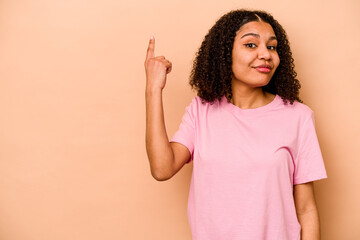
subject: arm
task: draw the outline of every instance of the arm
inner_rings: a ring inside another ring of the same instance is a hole
[[[146,107],[146,148],[152,176],[159,181],[167,180],[180,170],[190,157],[190,153],[186,147],[178,143],[170,143],[166,132],[163,109],[162,95],[162,91],[165,86],[166,80],[166,75],[171,72],[172,64],[164,56],[155,57],[154,51],[155,45],[155,40],[152,38],[149,43],[145,63],[144,62],[146,73],[146,87],[145,91]]]
[[[320,233],[320,221],[316,205],[313,186],[313,182],[309,182],[302,184],[298,184],[294,186],[294,198],[297,216],[301,227],[301,240],[321,240]]]

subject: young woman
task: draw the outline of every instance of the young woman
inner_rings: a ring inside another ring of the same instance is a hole
[[[296,77],[292,55],[285,31],[271,15],[262,11],[235,10],[223,15],[209,31],[205,37],[195,59],[190,79],[190,84],[198,93],[186,110],[178,130],[170,141],[166,133],[162,103],[162,90],[165,86],[167,74],[171,71],[172,63],[163,56],[154,56],[155,38],[150,39],[145,62],[146,80],[146,147],[153,177],[160,181],[170,179],[187,163],[193,162],[193,167],[188,206],[188,214],[193,240],[320,240],[320,223],[314,196],[313,181],[327,178],[326,172],[315,129],[314,113],[299,97],[300,84]]]

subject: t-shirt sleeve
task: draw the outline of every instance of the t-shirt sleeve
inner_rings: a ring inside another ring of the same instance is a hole
[[[185,112],[182,118],[182,122],[181,122],[177,131],[171,139],[170,142],[177,142],[187,147],[191,155],[190,160],[186,163],[190,163],[193,159],[193,155],[195,142],[195,125],[196,103],[196,99],[194,98],[190,104],[185,108]]]
[[[295,163],[294,178],[294,185],[327,178],[327,175],[322,155],[317,136],[315,126],[315,120],[314,113],[315,112],[311,111],[311,115],[305,121],[299,131],[298,148],[294,163]]]

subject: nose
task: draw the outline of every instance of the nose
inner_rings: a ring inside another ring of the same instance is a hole
[[[266,47],[268,46],[264,45],[266,46],[262,45],[258,48],[258,58],[261,59],[269,60],[271,57],[270,50]]]

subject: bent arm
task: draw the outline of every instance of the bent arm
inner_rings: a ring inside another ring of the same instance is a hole
[[[152,176],[157,180],[162,181],[170,179],[173,176],[181,169],[190,158],[190,152],[185,146],[179,143],[170,143],[168,137],[166,130],[164,118],[162,96],[162,90],[156,90],[146,89],[146,146],[147,154],[149,159]]]
[[[163,180],[171,175],[171,166],[174,160],[174,154],[171,147],[166,131],[164,118],[162,98],[162,89],[154,90],[150,89],[146,89],[146,147],[147,153],[150,163],[151,172],[153,177],[158,180]]]
[[[166,131],[164,119],[162,96],[162,90],[165,86],[166,82],[166,75],[171,72],[172,66],[171,62],[163,56],[155,57],[154,49],[155,49],[155,38],[150,38],[145,61],[146,83],[145,93],[146,107],[146,149],[150,164],[151,173],[154,178],[158,180],[166,180],[172,177],[185,163],[189,157],[188,150],[183,146],[178,146],[181,144],[170,144]]]

